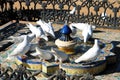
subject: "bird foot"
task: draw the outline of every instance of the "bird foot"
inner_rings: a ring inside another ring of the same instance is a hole
[[[26,59],[28,57],[24,55],[20,57],[23,59]]]
[[[59,63],[59,60],[56,60],[55,63]]]

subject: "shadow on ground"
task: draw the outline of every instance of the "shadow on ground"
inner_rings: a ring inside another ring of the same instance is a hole
[[[114,48],[110,51],[114,53],[115,53],[117,57],[117,59],[116,63],[110,64],[108,64],[105,70],[106,71],[104,71],[98,75],[105,75],[113,73],[117,73],[120,72],[120,46],[117,45],[120,45],[120,41],[113,41],[110,43],[112,43]]]
[[[93,33],[102,33],[106,31],[97,30],[93,30]]]

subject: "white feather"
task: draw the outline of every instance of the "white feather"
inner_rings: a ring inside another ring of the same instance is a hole
[[[61,51],[57,49],[53,48],[51,48],[51,52],[52,50],[54,57],[55,55],[55,59],[63,62],[64,61],[68,60],[68,55]]]
[[[101,15],[101,16],[103,20],[106,19],[107,15],[108,17],[107,13],[104,13],[104,11]]]
[[[76,9],[76,7],[75,7],[68,13],[73,14],[74,14]]]
[[[26,24],[28,28],[29,28],[32,33],[36,35],[36,38],[42,38],[46,40],[47,42],[48,40],[48,39],[41,27],[37,27],[31,24],[31,23],[27,23],[29,24]]]
[[[82,29],[83,31],[85,27],[89,25],[90,26],[92,26],[93,31],[96,27],[96,26],[88,24],[89,23],[72,23],[69,25],[71,29],[71,27],[76,27],[78,29],[82,31]]]
[[[14,56],[15,57],[19,55],[22,56],[20,55],[25,55],[25,53],[27,53],[29,51],[30,47],[30,45],[28,41],[28,36],[27,35],[23,35],[25,36],[23,42],[19,43],[15,49],[8,55],[7,59],[11,60],[11,58],[12,60]]]
[[[15,43],[21,43],[24,39],[25,36],[23,35],[20,36],[15,36],[17,37],[13,36],[11,36],[8,38],[13,40],[9,40]],[[31,33],[33,34],[28,34],[28,42],[30,42],[35,38],[35,34]]]
[[[54,29],[52,25],[52,22],[49,21],[47,24],[44,20],[43,22],[41,19],[36,22],[36,23],[41,26],[41,27],[46,34],[46,35],[53,36],[51,37],[55,38]]]
[[[40,49],[37,45],[35,49],[36,51],[36,53],[30,54],[34,56],[39,56],[41,58],[45,60],[49,60],[52,59],[53,56],[51,51],[47,50]]]
[[[93,61],[100,55],[101,50],[99,46],[98,41],[99,40],[95,39],[93,47],[91,48],[81,56],[75,60],[75,63],[78,63],[83,61],[87,62],[88,60],[88,62]]]
[[[93,31],[91,26],[87,25],[86,26],[82,32],[82,36],[84,37],[84,43],[86,43],[91,36],[92,38]]]

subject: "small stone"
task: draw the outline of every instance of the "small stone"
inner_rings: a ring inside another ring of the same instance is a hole
[[[103,76],[95,76],[95,79],[100,80],[102,80]]]

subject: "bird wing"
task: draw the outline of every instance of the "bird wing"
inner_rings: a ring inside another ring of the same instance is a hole
[[[81,56],[74,61],[77,63],[84,61],[88,61],[92,59],[91,58],[94,56],[90,54],[91,50],[90,48],[87,52],[86,52]]]
[[[35,52],[30,54],[33,56],[37,56],[41,54],[39,53]]]
[[[35,25],[34,27],[31,23],[30,23],[26,24],[26,25],[33,34],[35,34],[36,29]]]
[[[29,42],[26,40],[28,40],[28,36],[27,35],[25,36],[23,41],[17,45],[17,46],[10,55],[11,56],[23,55],[24,54],[29,50],[30,46]]]
[[[76,9],[76,7],[75,7],[68,13],[73,14],[74,14]]]
[[[38,27],[38,32],[36,33],[38,37],[45,39],[47,41],[48,41],[48,37],[46,36],[44,31],[43,31],[41,27]]]
[[[11,36],[9,37],[10,41],[17,43],[21,43],[23,41],[24,37],[24,35],[20,35],[22,36],[18,36],[14,37],[16,36]],[[12,39],[12,40],[11,41],[11,39]]]
[[[28,41],[30,42],[35,38],[35,34],[31,33],[33,34],[28,34],[28,39],[29,37]]]
[[[95,48],[90,48],[90,49],[77,59],[74,61],[78,63],[78,62],[85,61],[92,61],[96,59],[100,52],[100,50],[98,50]]]
[[[50,60],[52,58],[52,54],[45,50],[43,50],[38,47],[36,47],[36,51],[43,59]]]
[[[55,55],[59,58],[57,59],[62,59],[62,61],[64,61],[68,59],[68,55],[61,51],[57,49],[53,48],[52,47],[52,52],[54,52],[54,56]]]
[[[54,28],[53,27],[51,22],[47,23],[49,28],[49,32],[48,33],[50,34],[55,38]]]
[[[42,28],[45,33],[46,31],[46,34],[50,34],[51,35],[55,38],[54,29],[51,23],[52,22],[46,23],[44,20],[43,22],[40,18],[40,20],[36,22],[37,24],[41,25],[41,29]]]
[[[93,33],[92,26],[92,25],[88,25],[88,32],[91,37]]]
[[[84,37],[84,42],[86,42],[88,40],[89,36],[88,27],[86,26],[82,32],[82,36]]]

